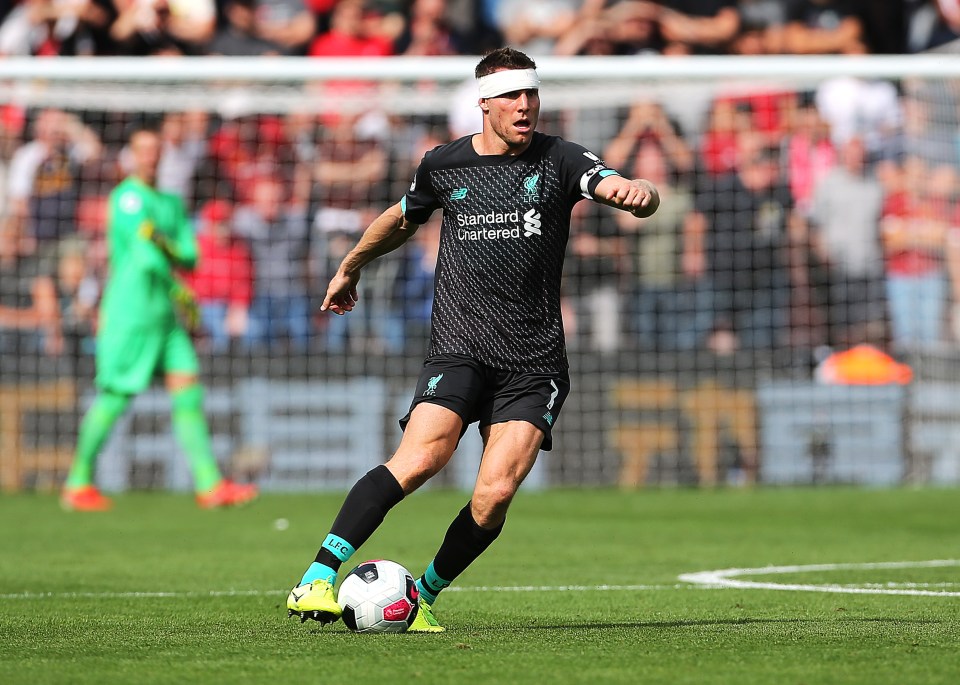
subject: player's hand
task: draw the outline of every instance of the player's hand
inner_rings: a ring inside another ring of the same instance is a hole
[[[352,310],[356,304],[358,299],[357,285],[360,277],[359,273],[349,275],[339,271],[329,283],[326,295],[320,308],[322,312],[329,310],[336,314],[341,315]]]
[[[154,244],[168,257],[172,257],[172,252],[169,241],[164,234],[156,230],[154,224],[150,221],[146,221],[141,224],[138,233],[140,237]]]
[[[174,308],[180,321],[188,331],[193,332],[199,329],[200,325],[200,310],[193,293],[187,286],[177,280],[172,287],[170,293]]]
[[[612,204],[623,209],[640,218],[647,217],[654,213],[659,205],[659,196],[655,187],[648,181],[641,179],[634,179],[624,183],[620,183],[609,192],[606,199]]]
[[[153,243],[156,232],[155,228],[152,222],[148,221],[144,221],[140,226],[137,234],[142,238]]]

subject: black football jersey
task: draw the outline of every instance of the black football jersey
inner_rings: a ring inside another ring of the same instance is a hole
[[[567,368],[560,304],[560,284],[572,208],[580,199],[589,198],[602,178],[616,173],[585,148],[557,137],[536,133],[524,154],[481,156],[474,149],[471,135],[438,147],[425,155],[401,204],[405,216],[411,223],[424,224],[435,209],[443,208],[443,215],[428,358],[442,354],[462,354],[503,370],[549,373]]]

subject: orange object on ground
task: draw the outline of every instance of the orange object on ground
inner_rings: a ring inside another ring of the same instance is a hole
[[[197,494],[196,500],[199,507],[205,509],[212,509],[246,504],[256,498],[258,494],[257,486],[253,484],[238,484],[232,481],[223,479],[214,488],[209,491]]]
[[[870,385],[909,384],[913,377],[913,371],[908,365],[900,363],[884,352],[870,345],[862,344],[845,351],[832,354],[820,364],[816,372],[817,379],[824,383],[844,385]]]
[[[64,510],[88,512],[95,511],[109,511],[112,507],[112,501],[101,493],[95,486],[90,485],[72,488],[65,488],[62,493],[61,498],[61,505]]]

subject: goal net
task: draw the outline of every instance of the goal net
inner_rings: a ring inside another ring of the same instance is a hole
[[[574,208],[562,296],[573,389],[554,431],[554,450],[542,454],[528,487],[844,483],[879,485],[960,482],[960,299],[960,195],[958,191],[960,68],[944,58],[645,58],[541,59],[541,131],[581,143],[627,177],[652,179],[662,191],[662,207],[646,221],[585,201]],[[5,490],[57,488],[70,462],[80,420],[93,398],[98,310],[107,270],[107,195],[132,169],[127,137],[134,126],[155,126],[163,140],[157,186],[183,198],[199,240],[200,267],[185,278],[199,301],[202,325],[195,336],[214,451],[226,472],[270,490],[342,489],[394,451],[427,347],[440,213],[407,244],[364,271],[357,310],[342,318],[319,312],[327,281],[372,218],[402,197],[425,150],[481,128],[471,58],[357,60],[237,59],[124,60],[0,60],[0,486]],[[159,377],[118,422],[99,459],[97,482],[107,490],[191,487],[190,472],[170,429],[169,402]],[[473,426],[436,486],[471,487],[483,447]]]

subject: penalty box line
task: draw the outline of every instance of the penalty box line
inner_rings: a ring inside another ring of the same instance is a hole
[[[929,586],[948,587],[954,584],[873,583],[847,584],[828,583],[824,584],[782,583],[767,581],[741,580],[742,576],[748,576],[856,570],[878,570],[955,567],[960,566],[960,560],[952,559],[937,560],[819,564],[724,569],[682,574],[678,580],[706,587],[748,590],[765,590],[846,594],[896,595],[906,596],[960,597],[960,591],[921,589]]]

